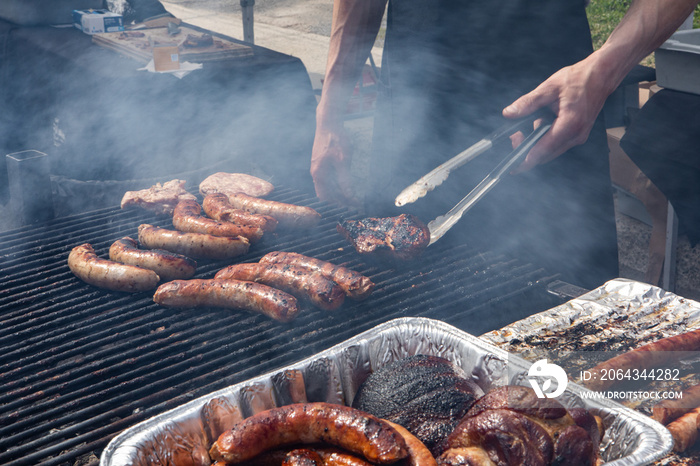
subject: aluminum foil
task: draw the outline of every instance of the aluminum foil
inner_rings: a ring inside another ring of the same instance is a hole
[[[554,308],[537,314],[481,336],[485,340],[508,351],[514,352],[527,359],[538,356],[536,348],[547,345],[540,344],[544,339],[558,337],[557,346],[573,343],[562,336],[565,331],[577,326],[587,328],[577,335],[576,349],[596,349],[595,343],[604,343],[607,351],[625,351],[651,339],[655,340],[700,328],[700,303],[676,295],[654,286],[626,279],[615,279],[588,293]]]
[[[261,410],[293,402],[320,401],[350,404],[359,386],[371,372],[393,361],[416,354],[439,356],[458,364],[485,392],[493,386],[508,384],[526,384],[528,362],[504,350],[437,320],[418,318],[404,318],[390,321],[298,363],[202,397],[129,428],[114,438],[103,452],[101,458],[101,466],[133,465],[146,464],[149,460],[155,464],[174,464],[179,455],[203,455],[211,438],[241,419]],[[602,457],[608,465],[620,466],[648,464],[666,455],[671,449],[671,435],[659,424],[638,412],[606,400],[583,400],[579,394],[585,389],[570,383],[565,393],[558,400],[568,407],[585,407],[602,418],[606,426]],[[219,411],[215,419],[209,414]]]

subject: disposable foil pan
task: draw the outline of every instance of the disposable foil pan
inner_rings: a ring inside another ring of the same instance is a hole
[[[359,386],[371,372],[393,361],[416,354],[439,356],[449,360],[461,367],[485,390],[508,383],[526,386],[529,363],[480,339],[439,321],[421,318],[403,318],[387,322],[303,361],[215,392],[133,426],[115,437],[101,454],[101,466],[108,466],[144,464],[148,458],[166,464],[176,453],[170,450],[171,446],[204,442],[202,430],[207,431],[205,410],[213,403],[232,407],[241,418],[271,407],[301,401],[324,401],[350,405]],[[557,399],[568,407],[584,407],[602,418],[606,428],[601,454],[606,464],[618,466],[648,464],[666,455],[671,450],[672,440],[667,430],[651,419],[635,411],[604,399],[584,400],[580,395],[585,389],[569,382],[566,392]],[[303,385],[295,384],[298,375],[303,379]]]

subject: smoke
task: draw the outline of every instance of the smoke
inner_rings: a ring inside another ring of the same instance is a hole
[[[88,42],[71,30],[42,31],[40,36],[31,30],[18,29],[12,32],[9,43],[13,56],[23,56],[7,68],[8,114],[12,115],[10,138],[5,140],[5,154],[33,148],[50,156],[56,215],[62,215],[117,205],[126,190],[143,188],[175,178],[186,179],[188,187],[194,187],[205,177],[217,171],[243,172],[257,175],[276,184],[311,189],[309,162],[315,126],[315,96],[306,70],[298,59],[270,51],[257,49],[253,57],[232,58],[219,62],[204,62],[204,68],[179,79],[170,75],[138,71],[144,64]]]

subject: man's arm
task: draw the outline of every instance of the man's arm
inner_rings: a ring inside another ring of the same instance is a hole
[[[323,200],[348,203],[352,197],[352,189],[349,172],[350,166],[350,155],[343,128],[343,118],[350,97],[373,45],[380,27],[387,0],[335,0],[328,57],[321,98],[316,113],[316,132],[311,161],[311,172],[318,197]]]
[[[548,106],[557,114],[557,118],[550,130],[530,152],[518,171],[528,170],[538,164],[552,160],[574,146],[585,142],[607,98],[619,85],[631,69],[672,35],[698,4],[698,0],[634,0],[625,16],[602,47],[583,60],[571,66],[559,70],[533,91],[521,97],[504,109],[503,114],[507,119],[525,116],[542,107]]]

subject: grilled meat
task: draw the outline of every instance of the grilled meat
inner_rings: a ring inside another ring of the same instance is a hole
[[[140,207],[161,214],[171,215],[176,206],[180,200],[196,200],[195,196],[187,192],[184,188],[186,182],[183,180],[172,180],[162,184],[158,183],[150,188],[136,191],[127,191],[123,197],[121,203],[121,208],[136,207]]]
[[[438,465],[447,466],[478,464],[471,461],[471,456],[477,453],[488,457],[492,464],[502,466],[517,464],[526,465],[568,465],[595,466],[598,460],[598,440],[602,438],[592,414],[579,412],[573,417],[556,399],[539,399],[531,388],[522,386],[505,386],[492,389],[473,406],[444,443],[445,450],[438,460]]]
[[[350,242],[360,254],[376,254],[391,257],[402,260],[408,260],[419,256],[428,245],[430,241],[430,233],[426,225],[413,215],[403,214],[396,217],[378,218],[367,218],[359,220],[346,220],[337,225],[338,232]]]
[[[403,426],[420,440],[435,454],[438,450],[439,444],[456,426],[483,392],[478,386],[466,378],[463,371],[445,359],[422,355],[418,355],[402,359],[373,372],[360,387],[353,401],[352,406]]]

